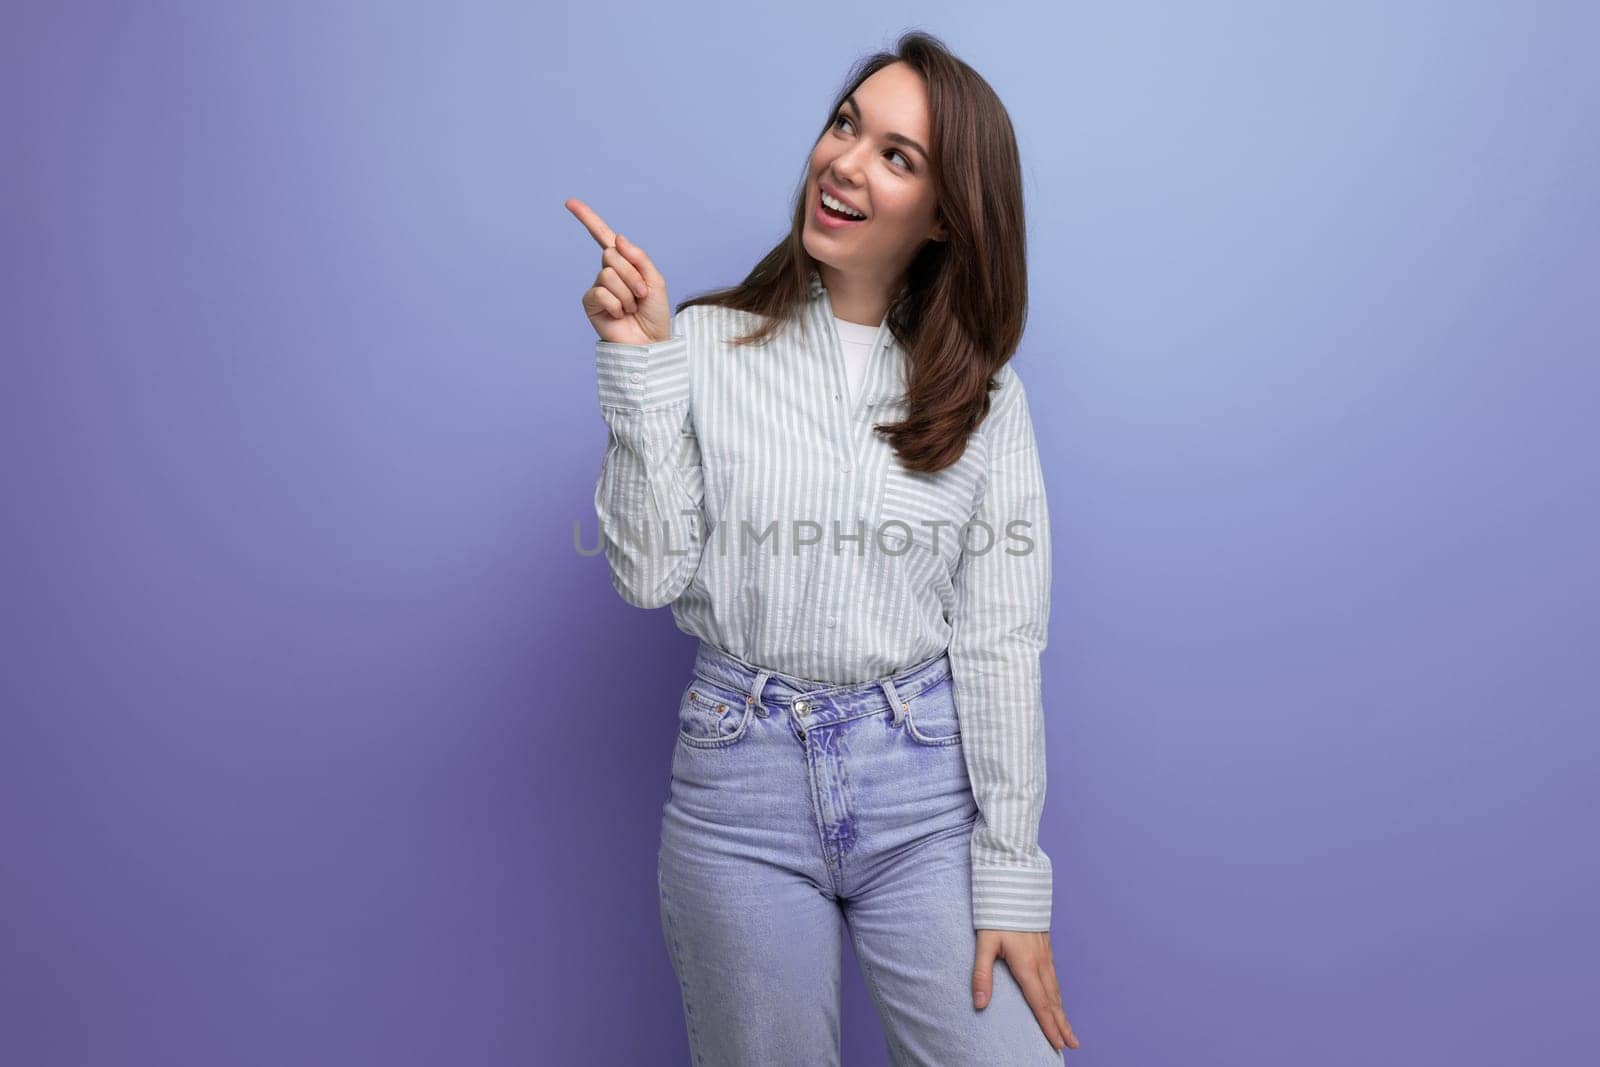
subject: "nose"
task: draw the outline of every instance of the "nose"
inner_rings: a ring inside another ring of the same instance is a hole
[[[855,152],[863,146],[855,146],[836,157],[832,165],[833,176],[829,180],[843,191],[848,192],[858,187],[862,168],[855,163]]]

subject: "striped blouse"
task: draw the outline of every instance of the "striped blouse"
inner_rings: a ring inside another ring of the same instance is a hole
[[[974,927],[1048,931],[1052,904],[1052,863],[1037,841],[1047,781],[1039,656],[1046,643],[1052,571],[1047,503],[1026,392],[1010,363],[1000,369],[990,411],[955,464],[933,475],[906,470],[873,424],[907,417],[906,353],[885,322],[879,325],[860,392],[852,397],[829,294],[813,269],[805,311],[764,346],[738,347],[726,341],[759,324],[750,313],[705,304],[675,314],[670,339],[646,346],[596,341],[599,402],[610,433],[593,500],[613,585],[627,603],[646,608],[670,605],[679,629],[760,666],[833,685],[889,676],[947,649],[969,776],[979,812],[971,841]]]

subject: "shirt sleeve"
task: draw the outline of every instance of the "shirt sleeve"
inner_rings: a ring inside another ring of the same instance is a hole
[[[1052,572],[1047,499],[1029,410],[1020,379],[1008,367],[985,423],[988,441],[988,474],[972,527],[964,537],[965,554],[955,574],[955,604],[949,652],[965,757],[979,814],[971,840],[974,929],[1048,931],[1051,921],[1053,880],[1051,861],[1037,843],[1047,780],[1040,658],[1047,640]]]
[[[669,340],[643,345],[596,341],[596,367],[600,410],[610,432],[593,499],[613,586],[628,604],[652,609],[670,604],[684,591],[698,569],[704,544],[704,470],[691,412],[688,310],[675,314]]]

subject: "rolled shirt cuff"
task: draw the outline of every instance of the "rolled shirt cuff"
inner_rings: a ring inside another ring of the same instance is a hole
[[[596,341],[596,369],[600,405],[608,407],[646,410],[688,401],[690,396],[690,380],[687,336],[675,335],[667,340],[645,345]]]
[[[974,928],[1028,931],[1049,931],[1052,914],[1053,874],[1051,869],[998,867],[974,865],[972,885]]]

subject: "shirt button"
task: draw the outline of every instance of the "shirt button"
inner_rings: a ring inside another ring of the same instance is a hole
[[[826,620],[827,627],[831,628],[835,627],[837,621],[835,617],[829,616]]]
[[[630,376],[630,381],[635,384],[640,384],[643,380],[642,374],[637,373],[632,373]]]
[[[847,463],[840,463],[840,471],[844,473],[849,473],[851,469],[850,465]]]

